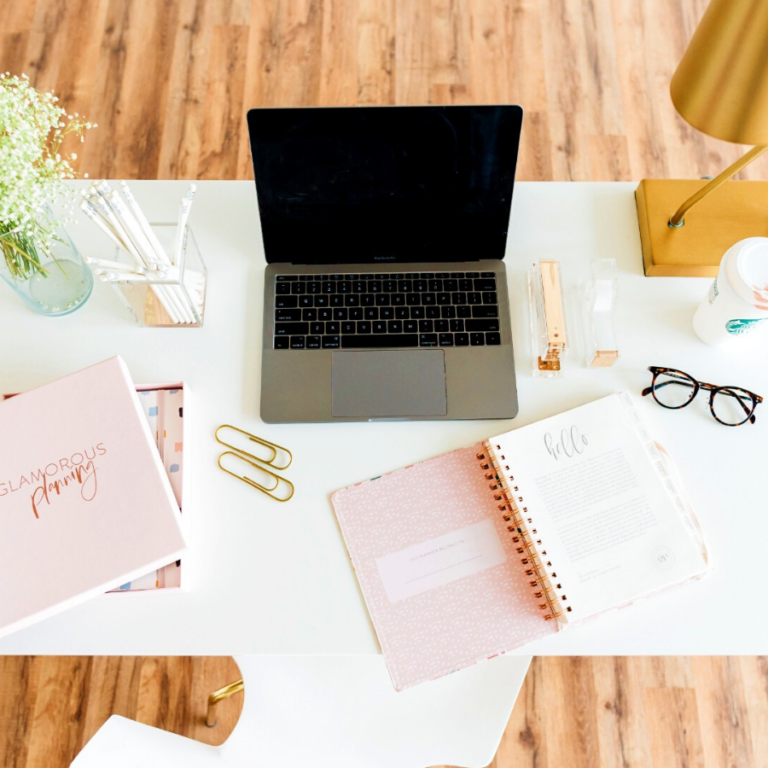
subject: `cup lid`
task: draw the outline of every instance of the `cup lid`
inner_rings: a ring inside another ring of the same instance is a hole
[[[757,308],[768,310],[768,238],[755,237],[746,239],[739,244],[728,264],[728,277],[732,287],[743,298]]]

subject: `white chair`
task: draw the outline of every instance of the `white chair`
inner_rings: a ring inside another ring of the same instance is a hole
[[[245,700],[240,720],[226,744],[216,748],[117,716],[111,716],[71,764],[71,768],[209,768],[217,765],[242,767],[279,765],[283,768],[418,768],[442,763],[473,768],[487,765],[493,758],[530,662],[530,657],[501,657],[449,676],[399,693],[393,691],[382,657],[294,657],[248,656],[236,658],[245,682]]]

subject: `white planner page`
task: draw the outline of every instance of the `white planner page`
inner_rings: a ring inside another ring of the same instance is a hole
[[[665,474],[661,459],[639,421],[627,394],[616,394],[489,440],[502,465],[503,474],[513,476],[521,506],[525,506],[540,545],[542,561],[566,611],[562,619],[571,623],[704,573],[707,565],[705,553],[670,475]]]

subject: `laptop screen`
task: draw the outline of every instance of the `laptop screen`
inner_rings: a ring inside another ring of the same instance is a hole
[[[271,263],[328,264],[463,261],[504,258],[522,119],[520,106],[495,106],[358,107],[252,109],[247,116],[266,260]]]

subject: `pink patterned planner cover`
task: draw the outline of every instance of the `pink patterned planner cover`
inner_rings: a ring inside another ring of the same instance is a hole
[[[176,500],[124,361],[116,357],[0,403],[0,583],[5,585],[0,603],[0,637],[177,560],[185,548]]]
[[[395,687],[398,690],[457,671],[558,631],[557,621],[545,621],[537,599],[476,455],[484,447],[479,443],[334,492],[330,497]]]
[[[181,383],[173,386],[165,386],[137,387],[141,408],[153,436],[180,511],[182,511],[183,443],[184,401],[185,388]],[[120,586],[114,593],[137,592],[151,590],[165,590],[181,587],[182,561],[177,560]]]

